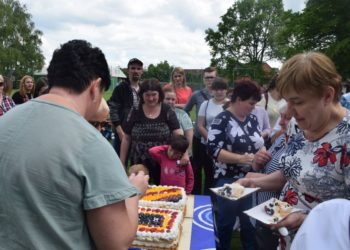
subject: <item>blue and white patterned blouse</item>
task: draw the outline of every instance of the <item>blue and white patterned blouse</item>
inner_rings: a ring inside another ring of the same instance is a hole
[[[268,150],[272,157],[270,161],[266,164],[262,170],[262,173],[267,174],[269,174],[274,172],[278,170],[282,167],[280,163],[279,165],[281,154],[282,156],[287,147],[286,136],[285,134],[281,134],[275,141]],[[275,198],[279,198],[280,192],[281,191],[262,191],[257,193],[257,198],[258,204],[260,204],[274,197]]]
[[[342,95],[341,98],[340,102],[342,106],[348,109],[349,111],[350,109],[350,93],[346,93]]]
[[[350,111],[339,124],[319,140],[311,142],[305,138],[303,132],[298,133],[289,140],[286,152],[281,158],[280,163],[282,166],[283,173],[288,182],[281,194],[281,198],[294,206],[309,210],[321,202],[336,198],[341,198],[350,199]]]
[[[260,134],[259,124],[255,115],[251,114],[247,116],[246,120],[242,122],[235,118],[231,112],[225,110],[218,115],[213,121],[208,132],[208,149],[209,153],[213,158],[215,171],[214,176],[215,179],[222,177],[237,178],[242,178],[252,167],[238,164],[230,164],[219,162],[217,159],[221,149],[224,149],[231,152],[239,154],[251,153],[255,153],[264,145],[264,141]]]

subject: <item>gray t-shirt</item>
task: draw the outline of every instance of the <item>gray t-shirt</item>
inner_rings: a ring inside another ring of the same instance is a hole
[[[80,114],[58,105],[36,100],[32,100],[27,103],[14,108],[0,119],[0,249],[90,249],[95,248],[89,235],[85,214],[85,210],[93,209],[115,203],[137,194],[137,190],[130,183],[119,159],[111,146],[94,127],[89,124]]]

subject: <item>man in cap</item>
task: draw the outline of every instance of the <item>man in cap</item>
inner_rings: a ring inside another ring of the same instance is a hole
[[[113,143],[113,145],[118,155],[120,154],[120,148],[121,142],[124,136],[124,132],[121,126],[123,122],[126,118],[129,112],[132,107],[137,108],[139,104],[139,98],[138,94],[140,82],[140,79],[143,73],[143,62],[137,58],[133,58],[129,60],[127,67],[128,71],[128,78],[118,84],[115,88],[111,97],[108,102],[110,107],[110,117],[113,125],[113,129],[115,136]]]

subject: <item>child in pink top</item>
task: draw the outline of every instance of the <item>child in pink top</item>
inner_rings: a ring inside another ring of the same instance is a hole
[[[176,186],[183,187],[188,195],[190,194],[193,188],[194,180],[193,172],[191,164],[189,163],[185,165],[180,165],[180,160],[188,148],[189,144],[185,136],[181,135],[173,135],[171,139],[170,145],[166,145],[156,146],[149,149],[149,153],[152,158],[161,166],[160,185]]]

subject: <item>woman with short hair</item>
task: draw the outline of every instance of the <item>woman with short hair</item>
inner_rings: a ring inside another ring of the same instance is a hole
[[[250,171],[254,155],[264,144],[264,141],[260,134],[260,130],[257,117],[251,113],[255,106],[261,97],[260,88],[257,83],[251,80],[242,80],[236,83],[231,98],[230,106],[216,117],[212,122],[208,134],[208,150],[214,161],[214,187],[220,187],[227,183],[231,183],[245,176]],[[252,208],[252,197],[246,197],[236,201],[233,201],[213,195],[212,198],[213,206],[214,226],[216,238],[216,249],[225,250],[231,249],[230,244],[231,240],[236,218],[238,216],[240,220],[240,238],[244,249],[255,249],[254,228],[249,218],[243,211]]]
[[[139,108],[137,109],[132,108],[126,120],[123,125],[123,129],[125,133],[125,137],[122,141],[120,158],[125,167],[127,166],[126,157],[130,145],[130,156],[131,164],[143,164],[149,167],[150,176],[157,184],[159,181],[159,173],[154,165],[148,152],[149,148],[156,146],[169,144],[169,141],[172,134],[182,134],[175,112],[167,105],[163,103],[164,96],[159,80],[152,78],[143,81],[140,86],[140,101]]]
[[[198,166],[201,172],[203,167],[204,172],[205,176],[204,181],[204,194],[207,195],[211,194],[209,189],[213,187],[214,177],[214,169],[212,159],[208,153],[206,149],[207,145],[208,131],[212,122],[218,114],[224,110],[224,104],[228,101],[227,97],[228,83],[223,78],[215,77],[213,82],[211,86],[212,92],[213,97],[210,99],[202,103],[199,109],[197,123],[198,129],[201,135],[201,142],[200,147],[203,166]]]
[[[260,187],[264,190],[281,190],[287,181],[281,197],[290,204],[303,210],[289,215],[283,220],[276,224],[274,228],[286,227],[290,229],[298,229],[303,222],[308,212],[318,204],[324,201],[336,198],[350,198],[350,151],[349,147],[350,141],[350,113],[339,102],[341,90],[341,79],[334,64],[326,55],[316,52],[306,52],[294,56],[284,63],[277,80],[277,88],[288,104],[288,111],[295,119],[301,131],[290,138],[285,154],[281,157],[278,163],[282,165],[282,169],[264,177],[256,178],[247,178],[239,180],[241,185]]]

